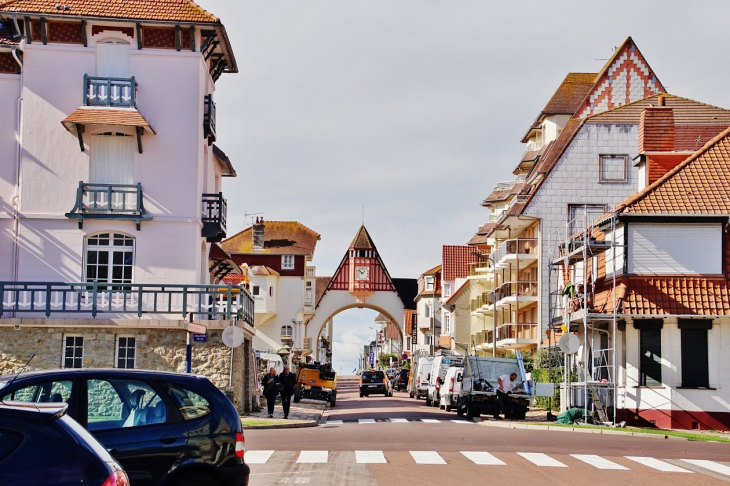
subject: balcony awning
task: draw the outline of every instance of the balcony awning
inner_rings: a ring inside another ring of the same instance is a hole
[[[106,126],[135,127],[137,137],[139,153],[142,153],[141,137],[144,133],[155,134],[154,130],[141,114],[135,109],[116,109],[89,107],[80,107],[68,116],[61,122],[66,129],[71,133],[77,136],[79,140],[81,151],[84,151],[83,139],[82,135],[87,125]]]
[[[218,243],[213,243],[210,248],[209,259],[212,263],[209,271],[214,274],[214,276],[222,281],[230,274],[243,277],[240,267],[232,260],[231,256],[222,249]]]

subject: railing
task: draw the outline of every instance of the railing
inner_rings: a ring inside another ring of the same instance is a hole
[[[494,270],[491,264],[490,260],[485,257],[482,262],[468,263],[468,276],[484,276],[488,273]],[[482,270],[486,268],[486,271]]]
[[[88,106],[127,107],[132,108],[136,107],[136,96],[137,84],[134,77],[128,78],[97,77],[84,74],[84,96],[83,105]]]
[[[305,276],[308,277],[315,277],[316,271],[316,267],[314,266],[306,266],[305,269]]]
[[[218,242],[225,238],[226,234],[227,202],[223,197],[221,192],[216,194],[202,194],[202,224],[203,222],[202,236],[206,237],[209,242]]]
[[[538,294],[538,281],[509,281],[511,282],[506,282],[497,288],[495,292],[495,299],[498,301],[508,297],[536,297]]]
[[[528,238],[530,239],[509,239],[504,241],[499,247],[495,253],[495,261],[499,262],[508,255],[537,255],[537,239]]]
[[[510,323],[502,325],[497,328],[497,338],[498,342],[507,339],[514,339],[518,340],[521,339],[538,340],[538,324],[534,323]]]
[[[544,142],[531,142],[527,143],[526,147],[521,156],[522,159],[527,153],[539,150],[544,146]]]
[[[86,183],[80,181],[77,190],[75,206],[65,217],[78,219],[80,228],[83,223],[83,219],[119,219],[136,221],[138,229],[141,221],[152,220],[151,216],[146,214],[143,205],[143,197],[140,183],[134,184],[108,184]]]
[[[0,282],[0,317],[9,312],[17,313],[42,313],[47,317],[60,314],[90,314],[93,318],[100,314],[135,314],[140,317],[145,314],[177,314],[184,318],[191,312],[195,315],[218,316],[229,319],[234,315],[253,327],[254,301],[250,294],[240,287],[215,285],[119,284],[110,284],[97,282],[75,283],[33,282],[6,282]]]
[[[208,145],[211,145],[216,139],[216,104],[212,99],[212,95],[210,94],[204,96],[204,118],[203,122],[204,130],[204,138],[208,140]]]

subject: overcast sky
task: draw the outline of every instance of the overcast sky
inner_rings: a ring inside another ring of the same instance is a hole
[[[522,136],[568,72],[596,72],[627,36],[632,36],[653,70],[670,93],[730,108],[728,84],[730,31],[726,26],[730,2],[615,1],[457,1],[399,0],[327,1],[201,0],[199,4],[223,20],[241,72],[221,76],[216,89],[218,144],[230,157],[239,175],[223,184],[228,203],[228,234],[233,234],[249,224],[243,213],[262,213],[267,220],[297,220],[322,235],[313,260],[319,275],[332,275],[361,223],[361,208],[365,205],[365,223],[393,277],[415,277],[440,262],[442,244],[464,244],[489,215],[479,204],[498,181],[509,180],[523,150]]]

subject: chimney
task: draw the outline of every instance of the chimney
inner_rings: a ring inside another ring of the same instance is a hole
[[[264,250],[264,235],[265,227],[263,218],[259,218],[257,217],[256,221],[253,225],[252,229],[253,237],[253,250]]]
[[[661,95],[658,99],[659,107],[649,107],[643,110],[640,117],[639,138],[639,153],[654,152],[671,152],[675,150],[675,131],[673,109],[665,106],[665,98]]]

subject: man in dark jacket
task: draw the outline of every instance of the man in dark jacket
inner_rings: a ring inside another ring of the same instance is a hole
[[[291,398],[294,393],[294,388],[296,384],[296,375],[290,372],[289,366],[284,366],[284,371],[279,376],[279,381],[283,386],[283,390],[281,391],[282,403],[284,414],[284,418],[287,419],[290,410]]]
[[[275,399],[277,394],[276,390],[275,390],[278,379],[275,368],[272,367],[269,374],[265,375],[263,379],[262,378],[263,393],[266,398],[267,404],[268,413],[269,419],[273,417]]]

